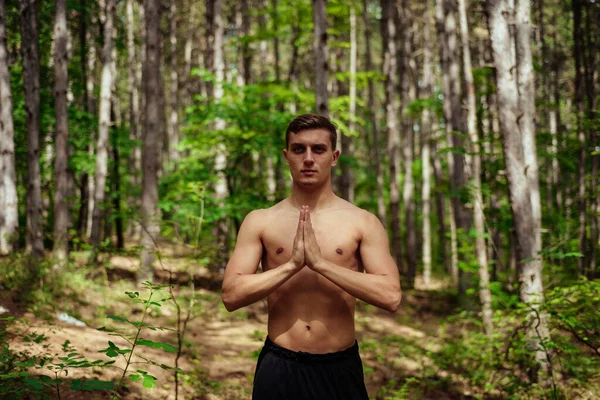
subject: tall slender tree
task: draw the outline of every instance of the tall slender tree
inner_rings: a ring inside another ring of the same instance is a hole
[[[372,140],[372,146],[373,164],[376,176],[377,192],[377,215],[384,226],[386,223],[386,213],[385,202],[383,192],[384,188],[383,175],[381,167],[381,161],[379,133],[375,103],[375,92],[373,79],[369,75],[368,82],[368,86],[367,103]],[[366,0],[363,0],[362,6],[364,31],[365,39],[365,67],[368,72],[373,71],[371,44],[371,34],[369,14]]]
[[[10,76],[7,47],[5,0],[0,0],[0,209],[2,213],[0,220],[0,255],[7,254],[14,250],[18,234],[18,202],[16,182],[14,136],[12,97],[10,82]]]
[[[443,108],[446,136],[448,146],[454,146],[452,138],[452,132],[459,129],[458,125],[460,120],[460,104],[457,95],[453,90],[452,77],[458,78],[457,70],[458,66],[455,59],[456,38],[455,33],[455,20],[452,12],[448,8],[447,3],[454,0],[436,0],[435,14],[438,37],[439,54],[442,76]],[[459,222],[462,212],[456,208],[461,206],[456,194],[456,181],[454,172],[458,167],[454,165],[456,160],[460,155],[455,157],[451,152],[447,152],[447,161],[450,172],[450,178],[453,194],[449,207],[450,221],[451,251],[450,257],[451,263],[450,268],[452,277],[455,283],[459,284],[457,229],[462,226]],[[456,116],[453,111],[459,111]]]
[[[542,261],[536,250],[535,224],[531,204],[531,194],[529,189],[522,134],[520,130],[519,121],[523,113],[530,110],[521,108],[516,78],[513,69],[517,62],[510,48],[512,44],[508,21],[512,14],[503,0],[487,0],[486,7],[494,62],[496,69],[498,110],[503,149],[508,180],[510,202],[517,241],[519,288],[520,299],[530,307],[528,331],[529,346],[535,357],[536,362],[550,374],[551,366],[544,348],[544,341],[548,339],[548,330],[545,315],[539,310],[544,299],[542,276]],[[537,378],[536,370],[531,373]]]
[[[328,62],[327,39],[327,35],[326,31],[327,27],[326,19],[327,17],[325,0],[312,0],[312,9],[314,26],[313,39],[313,48],[315,71],[316,79],[315,83],[316,105],[316,109],[317,113],[329,117],[329,106],[327,85],[328,79]]]
[[[397,30],[395,22],[395,15],[396,9],[392,0],[382,0],[382,20],[381,18],[384,55],[383,72],[385,79],[385,113],[389,163],[390,191],[390,216],[392,252],[401,271],[403,270],[401,233],[400,228],[400,200],[398,176],[400,171],[400,136],[397,117],[399,106],[396,88],[397,82],[397,55],[396,40]]]
[[[423,284],[427,287],[431,284],[432,252],[431,221],[431,170],[430,141],[433,139],[430,107],[424,107],[423,111],[421,124],[422,128],[422,148],[421,152],[422,168],[422,216],[423,222],[422,237]],[[424,11],[423,38],[423,49],[424,53],[423,66],[423,78],[422,76],[423,88],[421,94],[423,99],[429,99],[432,94],[433,70],[433,60],[431,34],[431,22],[430,7],[426,6]],[[437,223],[444,224],[443,219]]]
[[[95,246],[99,246],[101,239],[101,233],[102,213],[105,206],[104,202],[105,198],[106,183],[108,172],[108,156],[111,103],[112,91],[114,77],[112,65],[113,43],[114,18],[116,6],[116,0],[107,0],[105,9],[104,34],[104,43],[102,53],[102,69],[99,113],[99,126],[96,150],[96,166],[94,200],[94,208],[92,218],[92,227],[90,239],[91,244]]]
[[[54,35],[55,47],[55,112],[56,116],[55,163],[55,174],[56,184],[54,196],[54,255],[61,263],[68,258],[68,244],[69,210],[67,200],[69,196],[68,179],[68,129],[67,108],[68,62],[68,32],[66,14],[66,0],[56,0],[56,15]]]
[[[485,237],[485,225],[484,206],[481,185],[481,169],[480,146],[477,128],[477,115],[475,90],[472,71],[471,52],[469,44],[469,33],[465,0],[458,0],[458,9],[461,33],[464,84],[467,98],[467,133],[470,141],[471,165],[471,194],[473,206],[475,235],[476,233],[475,246],[476,258],[478,263],[479,277],[479,291],[482,308],[483,322],[486,333],[491,336],[493,330],[492,319],[491,296],[489,284],[489,277],[486,242]]]
[[[160,76],[160,16],[161,6],[159,0],[144,0],[144,8],[146,21],[145,26],[146,52],[144,69],[145,73],[145,124],[142,157],[142,191],[141,208],[142,226],[140,243],[142,247],[140,269],[137,276],[138,284],[144,281],[152,279],[155,247],[160,231],[158,221],[158,172],[160,165],[161,124],[159,120],[160,112],[159,94],[161,81]]]
[[[43,256],[42,225],[41,216],[42,212],[41,177],[39,160],[40,148],[40,66],[37,12],[37,2],[33,0],[20,0],[21,28],[21,49],[23,61],[23,78],[25,97],[26,117],[28,144],[28,179],[27,202],[27,224],[26,251],[35,258]]]

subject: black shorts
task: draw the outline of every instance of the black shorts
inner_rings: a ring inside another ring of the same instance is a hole
[[[339,352],[323,354],[314,354],[303,352],[297,352],[280,347],[267,338],[259,357],[255,373],[252,400],[368,400],[368,396],[364,382],[364,376],[357,342],[351,347]]]

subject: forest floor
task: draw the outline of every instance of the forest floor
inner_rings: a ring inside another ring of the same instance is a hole
[[[52,357],[54,361],[29,369],[31,375],[56,376],[48,367],[60,363],[57,359],[75,351],[90,360],[109,360],[104,351],[110,341],[120,348],[126,348],[127,342],[119,336],[97,329],[104,326],[135,336],[135,326],[106,317],[113,315],[135,321],[142,320],[143,310],[126,292],[140,291],[140,298],[147,298],[148,291],[135,288],[133,274],[139,262],[137,257],[122,255],[104,255],[101,266],[93,268],[86,267],[86,253],[74,253],[75,263],[62,276],[63,283],[52,282],[52,275],[44,277],[45,284],[60,294],[51,308],[24,301],[23,293],[9,290],[0,293],[0,317],[15,316],[15,321],[9,326],[6,337],[12,353],[29,357],[34,355]],[[166,284],[171,280],[178,283],[175,293],[184,319],[192,301],[191,315],[185,330],[179,367],[187,373],[179,378],[179,398],[216,400],[221,399],[249,399],[256,360],[266,335],[267,319],[266,302],[262,301],[230,314],[226,311],[220,300],[221,275],[210,273],[183,249],[174,247],[163,251],[157,273]],[[439,285],[426,291],[418,280],[416,289],[404,292],[401,308],[393,315],[359,301],[356,313],[356,328],[370,399],[463,399],[479,397],[480,389],[471,387],[458,375],[438,368],[427,355],[440,351],[439,331],[446,317],[456,310],[455,298]],[[156,387],[148,389],[127,379],[123,399],[175,399],[174,372],[160,368],[159,364],[174,366],[176,354],[159,348],[137,346],[128,371],[144,370],[156,378]],[[68,368],[68,374],[59,371],[60,399],[108,399],[108,391],[83,392],[71,390],[73,379],[119,380],[126,357],[117,357],[115,365],[107,367]],[[172,300],[166,300],[150,308],[145,322],[161,329],[142,329],[140,337],[177,346],[177,310]],[[170,297],[167,287],[153,296],[153,300]],[[57,316],[63,312],[73,319],[64,323]],[[55,386],[45,390],[53,398],[57,392]],[[139,355],[156,363],[149,366]]]

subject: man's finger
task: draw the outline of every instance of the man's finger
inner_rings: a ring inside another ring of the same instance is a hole
[[[304,229],[303,218],[303,208],[301,208],[297,229],[296,238],[296,240],[299,240],[303,238]]]

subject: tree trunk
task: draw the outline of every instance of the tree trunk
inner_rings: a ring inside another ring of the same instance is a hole
[[[142,189],[141,210],[142,224],[140,245],[142,246],[140,268],[137,278],[138,285],[142,282],[153,279],[153,270],[155,243],[160,233],[158,217],[158,171],[160,163],[160,145],[161,141],[160,122],[160,104],[159,97],[161,80],[160,75],[160,2],[156,0],[145,0],[144,5],[146,22],[145,27],[146,50],[145,65],[145,124],[142,157]]]
[[[224,34],[223,11],[223,4],[222,0],[214,0],[213,8],[214,24],[214,47],[212,50],[213,56],[213,66],[215,77],[213,97],[215,103],[221,102],[224,92],[223,88],[225,63],[224,58]],[[217,181],[215,187],[215,195],[219,209],[225,208],[225,202],[229,194],[225,170],[227,166],[227,150],[225,144],[221,141],[217,147],[215,161],[215,171],[217,175]],[[216,222],[215,236],[217,239],[217,268],[221,269],[225,267],[228,256],[228,226],[226,217]],[[222,131],[225,127],[225,120],[218,118],[215,123],[215,130]]]
[[[39,159],[40,149],[40,98],[39,94],[40,86],[40,66],[38,36],[37,5],[35,0],[20,0],[21,26],[21,49],[23,61],[23,77],[25,97],[26,119],[28,142],[28,159],[27,222],[26,252],[36,258],[40,258],[43,254],[42,226],[41,221],[42,206],[41,189],[41,179]]]
[[[112,208],[114,215],[115,227],[117,238],[117,249],[123,249],[124,247],[123,220],[121,208],[121,189],[119,168],[120,164],[120,157],[118,135],[117,131],[113,131],[112,136],[112,155],[113,167],[111,183],[112,185],[112,202],[113,200]],[[118,123],[119,127],[122,124]]]
[[[349,98],[349,114],[348,133],[340,133],[342,144],[342,153],[345,157],[344,161],[341,165],[342,172],[340,182],[342,197],[352,203],[354,202],[354,182],[350,160],[354,155],[354,140],[353,135],[355,131],[356,105],[356,81],[357,65],[356,67],[357,55],[356,26],[356,17],[353,6],[350,10],[350,57]]]
[[[99,126],[96,150],[96,165],[94,203],[94,208],[92,218],[92,228],[90,241],[93,246],[99,246],[101,239],[101,234],[102,212],[104,205],[107,175],[108,171],[108,154],[110,121],[111,101],[111,97],[114,75],[113,77],[112,60],[114,17],[116,5],[116,0],[107,0],[105,12],[103,58],[99,113]]]
[[[591,121],[596,121],[598,116],[597,109],[596,83],[597,77],[597,73],[596,56],[598,44],[597,40],[598,28],[598,12],[596,4],[592,8],[589,2],[585,2],[586,16],[586,31],[585,40],[586,44],[584,53],[585,57],[584,70],[587,105],[586,110],[586,115],[588,122],[588,142],[593,146],[598,146],[598,126]],[[600,156],[594,147],[594,149],[586,149],[590,153],[591,169],[591,176],[589,189],[590,195],[589,207],[590,225],[589,249],[586,255],[588,260],[587,271],[587,276],[591,278],[595,275],[596,250],[598,246],[599,222],[600,217],[597,213],[598,197],[597,186],[598,188],[598,179],[594,179],[598,174],[600,160]],[[595,19],[594,24],[596,31],[592,31],[592,16],[594,12]]]
[[[367,105],[369,116],[369,120],[373,144],[372,147],[373,166],[375,171],[377,187],[377,214],[379,219],[384,226],[387,226],[386,219],[386,210],[383,192],[384,190],[383,175],[381,167],[381,155],[380,157],[379,135],[375,105],[374,94],[375,93],[373,80],[370,76],[368,79],[368,96]],[[365,67],[368,72],[373,71],[371,48],[371,43],[370,24],[367,1],[363,0],[363,18],[365,38]]]
[[[326,21],[326,9],[325,0],[312,0],[312,7],[314,27],[313,46],[314,60],[316,80],[315,81],[316,107],[316,112],[329,118],[328,89],[327,91],[328,75],[328,57],[327,44]]]
[[[179,143],[179,80],[177,56],[177,31],[178,21],[176,1],[172,1],[170,4],[169,21],[170,25],[169,36],[169,41],[170,45],[169,52],[170,88],[168,107],[168,111],[169,115],[167,127],[168,150],[167,154],[169,163],[172,163],[171,168],[174,168],[174,164],[179,160],[179,152],[177,148]]]
[[[407,0],[402,0],[398,14],[403,27],[400,41],[403,46],[399,49],[400,57],[401,98],[402,132],[404,132],[404,139],[402,145],[404,165],[403,200],[406,230],[405,242],[406,266],[403,280],[405,288],[413,288],[416,274],[417,254],[417,232],[415,216],[414,191],[414,182],[412,172],[414,159],[415,135],[412,118],[406,111],[411,103],[417,98],[415,78],[416,69],[413,58],[413,43],[415,35],[412,17]]]
[[[278,30],[279,26],[279,19],[277,7],[278,1],[276,0],[271,0],[271,7],[272,13],[271,17],[273,23],[273,27],[275,34],[273,39],[274,43],[274,58],[275,80],[279,84],[281,80],[280,61],[280,51]]]
[[[525,158],[525,169],[531,196],[531,204],[532,208],[535,238],[535,255],[542,250],[541,225],[542,215],[537,154],[535,135],[535,101],[533,67],[531,48],[531,24],[530,20],[531,8],[529,0],[516,0],[516,21],[514,30],[517,61],[517,75],[520,109],[522,113],[518,121],[523,139],[523,150]]]
[[[485,222],[483,197],[481,190],[481,168],[480,147],[477,129],[476,100],[472,69],[466,6],[464,0],[458,0],[459,17],[460,21],[464,76],[467,99],[467,131],[471,145],[470,150],[471,154],[472,176],[471,194],[474,213],[474,224],[476,237],[475,244],[476,257],[479,271],[479,292],[482,309],[483,324],[486,334],[491,336],[493,332],[492,318],[491,293],[489,285],[489,278],[487,252],[485,237]]]
[[[13,113],[7,45],[5,0],[0,0],[0,208],[3,212],[0,218],[0,255],[6,255],[15,250],[18,237],[18,200],[16,186],[14,131],[12,112]]]
[[[86,35],[86,39],[89,44],[89,57],[87,57],[88,65],[86,84],[86,91],[88,95],[88,100],[87,107],[88,113],[92,114],[96,117],[97,107],[94,92],[96,77],[96,47],[94,44],[93,36],[88,29]],[[93,222],[93,211],[95,207],[95,175],[90,175],[87,182],[88,206],[86,214],[85,228],[86,236],[91,238],[91,234]],[[94,159],[94,132],[90,131],[90,140],[88,148],[88,154],[90,159]],[[92,15],[92,27],[96,19],[93,13]]]
[[[67,117],[68,53],[68,35],[66,15],[66,0],[56,0],[56,17],[54,34],[55,48],[55,98],[56,132],[55,146],[56,150],[55,163],[55,180],[56,184],[54,196],[54,244],[53,251],[56,258],[62,265],[68,257],[68,242],[69,212],[67,200],[69,196],[68,191],[68,174],[67,170],[68,160],[68,121]]]
[[[87,89],[88,72],[87,68],[87,23],[86,0],[80,0],[79,23],[80,58],[80,63],[83,85],[83,106],[86,113],[90,114],[93,112],[89,105],[90,96]],[[89,176],[87,172],[83,172],[81,176],[80,187],[80,205],[78,214],[77,227],[78,237],[83,238],[85,234],[85,229],[87,218],[87,211],[89,200],[89,194],[87,189]]]
[[[580,146],[580,150],[578,170],[578,200],[579,222],[579,235],[580,251],[583,256],[578,259],[578,264],[579,274],[585,275],[586,271],[585,258],[587,247],[587,239],[586,230],[587,226],[586,209],[587,205],[586,196],[586,180],[585,182],[587,144],[585,132],[585,128],[583,122],[585,117],[584,108],[584,77],[582,56],[584,37],[582,22],[582,0],[574,0],[572,3],[573,10],[575,71],[575,100],[577,111],[577,136]]]
[[[431,174],[430,165],[431,161],[430,152],[430,139],[435,136],[432,134],[431,113],[430,108],[426,106],[423,110],[421,127],[422,141],[421,160],[422,158],[422,217],[423,221],[422,244],[423,283],[426,288],[431,285],[432,251],[431,224]],[[422,80],[423,84],[422,99],[429,99],[432,94],[433,70],[433,59],[431,45],[431,22],[430,7],[427,6],[424,11],[423,42],[424,59],[423,60],[423,75]],[[439,223],[443,225],[444,221],[440,219]]]
[[[451,68],[451,61],[453,66],[457,67],[454,52],[456,47],[455,22],[453,15],[447,9],[446,0],[436,0],[435,14],[438,36],[438,41],[442,74],[443,111],[446,128],[446,139],[449,147],[455,147],[452,132],[459,129],[460,105],[457,93],[453,92],[452,77],[458,74],[455,68]],[[459,156],[448,152],[447,157],[448,166],[450,173],[450,180],[453,194],[449,204],[451,243],[451,274],[454,282],[461,288],[458,265],[458,250],[457,229],[461,227],[461,205],[456,196],[457,189],[456,172],[458,168],[455,164],[457,160],[462,160]],[[458,114],[454,116],[455,105],[458,104]],[[453,47],[449,46],[452,41]],[[450,70],[455,71],[452,75]]]
[[[486,5],[488,14],[488,22],[497,79],[497,97],[499,112],[499,117],[508,182],[511,208],[516,232],[517,243],[519,284],[520,299],[530,307],[528,337],[530,350],[534,353],[536,362],[549,374],[552,370],[545,351],[544,342],[549,336],[545,315],[539,311],[543,300],[542,261],[536,250],[536,241],[535,224],[531,202],[531,195],[526,174],[526,161],[523,152],[523,140],[518,121],[522,113],[528,111],[521,109],[517,84],[513,71],[516,61],[511,54],[511,43],[508,23],[506,19],[510,17],[510,12],[502,0],[488,0]],[[532,370],[530,375],[537,381],[537,370]]]
[[[141,140],[140,115],[139,80],[137,76],[137,70],[139,61],[136,53],[135,38],[134,0],[127,0],[126,7],[127,50],[128,80],[129,116],[129,135],[130,139],[133,143],[129,159],[129,172],[130,196],[128,200],[129,205],[134,211],[133,215],[136,216],[139,209],[139,196],[134,195],[140,186],[140,171],[139,167],[141,158],[139,141]],[[130,236],[135,236],[139,235],[139,222],[132,217],[128,230]]]
[[[383,73],[385,77],[385,103],[386,131],[388,139],[389,172],[390,180],[390,213],[392,236],[391,242],[392,252],[400,271],[404,272],[401,248],[402,244],[400,226],[400,201],[398,175],[400,171],[400,135],[398,126],[397,115],[399,104],[396,91],[397,73],[396,28],[394,15],[395,8],[392,0],[382,0],[382,31],[384,55]]]

